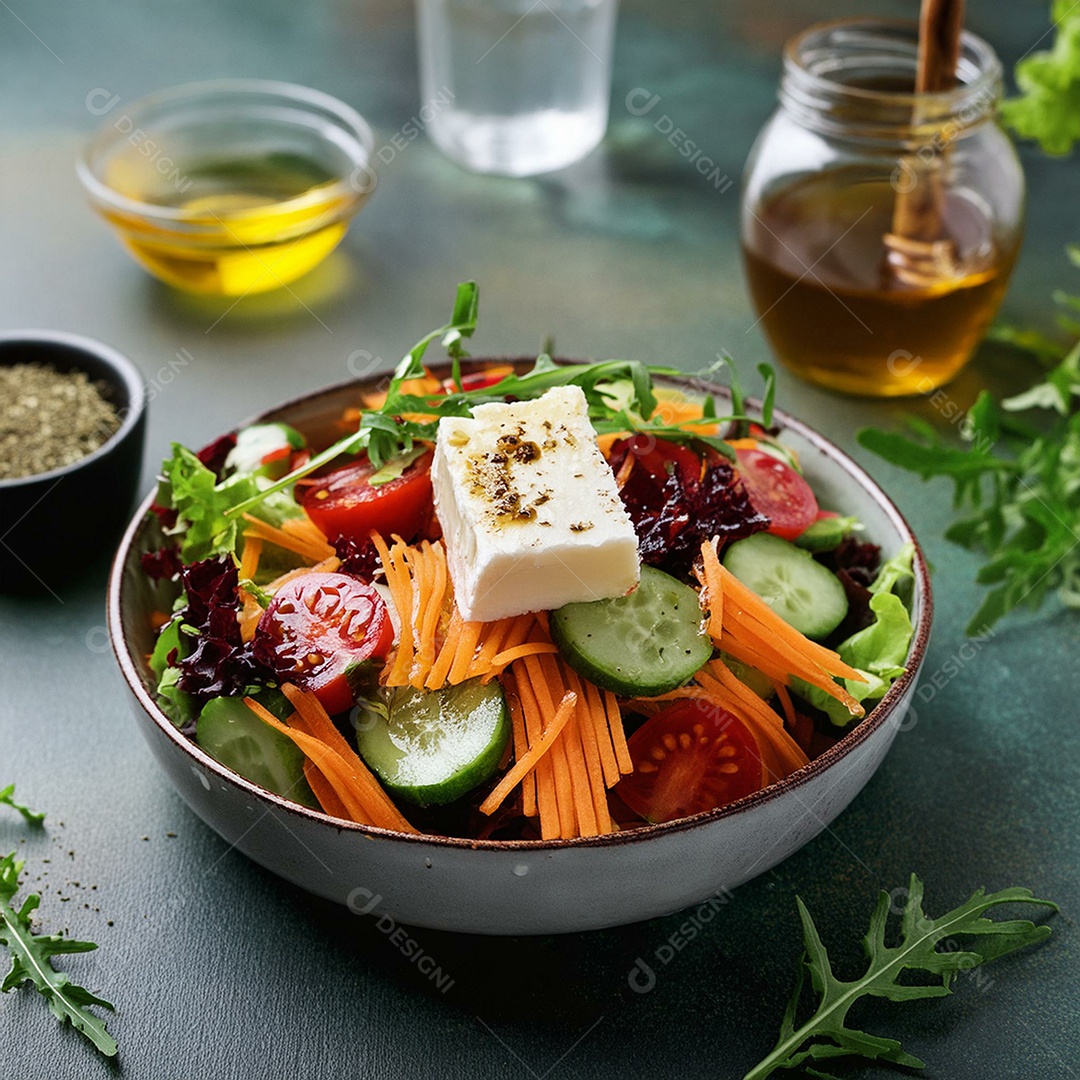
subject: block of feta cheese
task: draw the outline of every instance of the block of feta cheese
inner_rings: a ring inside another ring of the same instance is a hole
[[[584,394],[579,386],[554,387],[535,400],[477,405],[471,418],[444,417],[439,424],[432,471],[435,509],[443,531],[449,569],[459,609],[466,620],[489,621],[533,611],[551,610],[568,603],[622,596],[634,590],[640,578],[635,530],[620,500],[613,475],[597,445]]]

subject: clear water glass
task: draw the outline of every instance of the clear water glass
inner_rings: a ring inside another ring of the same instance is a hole
[[[608,121],[613,43],[618,0],[417,0],[421,92],[427,115],[427,131],[437,146],[453,160],[472,171],[524,177],[559,169],[581,159],[602,140]]]

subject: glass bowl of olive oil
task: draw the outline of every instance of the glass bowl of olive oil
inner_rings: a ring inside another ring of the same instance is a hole
[[[374,191],[373,132],[357,111],[325,93],[285,83],[257,80],[215,80],[167,89],[129,105],[117,103],[76,164],[78,175],[94,207],[114,228],[137,262],[161,281],[188,291],[237,297],[283,287],[314,268],[341,243],[350,221]]]

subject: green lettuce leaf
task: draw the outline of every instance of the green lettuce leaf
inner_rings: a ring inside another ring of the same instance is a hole
[[[197,454],[174,442],[171,457],[164,462],[157,500],[159,504],[175,509],[178,514],[177,524],[167,533],[181,538],[181,557],[185,565],[222,554],[235,554],[243,522],[240,516],[227,517],[226,512],[257,497],[271,482],[250,474],[238,474],[217,482],[215,474],[198,460]],[[289,491],[275,491],[252,505],[250,513],[278,527],[286,518],[302,516],[302,511]]]

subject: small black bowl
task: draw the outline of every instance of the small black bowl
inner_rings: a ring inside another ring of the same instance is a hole
[[[24,593],[51,592],[76,575],[117,540],[134,501],[140,477],[145,440],[146,386],[141,374],[128,358],[109,346],[81,336],[63,332],[28,330],[0,333],[0,367],[24,363],[48,364],[59,371],[78,370],[105,384],[105,395],[116,408],[122,420],[120,428],[98,450],[63,468],[17,479],[0,479],[0,592]]]

